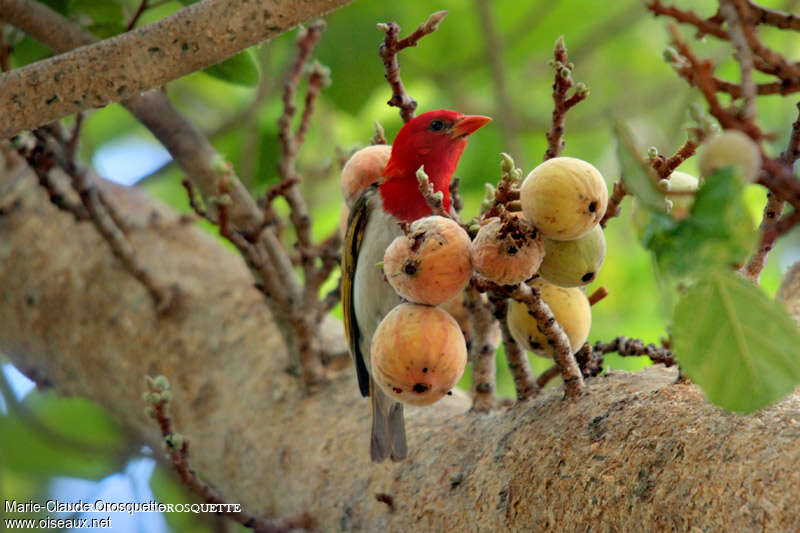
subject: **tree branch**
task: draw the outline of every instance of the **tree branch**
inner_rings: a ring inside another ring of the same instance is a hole
[[[352,372],[330,382],[321,394],[308,397],[284,371],[286,348],[244,264],[204,231],[178,221],[178,216],[133,188],[114,188],[114,201],[131,221],[131,237],[146,260],[158,259],[163,274],[180,280],[187,300],[187,313],[163,324],[153,320],[148,298],[129,275],[115,266],[116,260],[93,229],[53,206],[33,175],[0,165],[0,205],[7,206],[0,221],[0,282],[9,303],[0,306],[0,349],[20,368],[45,376],[61,393],[80,394],[106,407],[118,421],[159,451],[161,433],[141,409],[142,379],[147,374],[166,375],[172,383],[171,419],[193,446],[192,466],[222,494],[259,516],[293,516],[306,512],[321,529],[402,530],[531,530],[541,526],[544,515],[561,529],[574,530],[599,521],[616,530],[657,529],[749,529],[755,516],[766,530],[800,530],[800,518],[794,511],[800,453],[791,419],[800,404],[798,395],[753,416],[723,415],[692,385],[674,385],[676,372],[654,367],[638,374],[614,373],[588,383],[591,394],[565,403],[559,390],[548,391],[497,416],[468,415],[469,401],[456,394],[431,408],[407,408],[410,458],[386,468],[369,467],[367,403],[359,397]],[[343,345],[340,325],[328,323],[332,338]],[[390,495],[394,511],[375,499],[375,493]],[[160,226],[147,223],[152,210],[160,212]],[[480,501],[480,513],[463,513]]]
[[[271,0],[267,2],[251,2],[247,0],[204,0],[182,9],[170,16],[136,30],[0,75],[0,112],[5,118],[0,127],[0,138],[10,137],[22,130],[39,126],[76,112],[121,101],[217,63],[248,47],[276,36],[313,17],[323,15],[351,0],[315,0],[307,2],[296,2],[292,0]],[[24,0],[0,0],[0,12],[4,20],[13,23],[13,13],[28,2]]]

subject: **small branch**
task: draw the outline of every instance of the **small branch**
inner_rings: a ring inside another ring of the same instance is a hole
[[[146,10],[150,7],[149,0],[141,0],[136,12],[134,14],[131,19],[126,26],[125,32],[131,31],[136,25],[139,19]]]
[[[463,200],[460,194],[459,190],[461,181],[458,176],[454,176],[451,181],[449,187],[450,196],[451,202],[451,209],[455,214],[459,214],[464,207]]]
[[[744,31],[752,32],[753,30],[741,9],[745,4],[736,0],[721,0],[719,9],[721,14],[727,22],[730,39],[736,50],[741,73],[741,83],[744,102],[742,108],[742,116],[745,120],[752,121],[756,116],[756,91],[753,76],[753,56]]]
[[[419,188],[426,202],[431,209],[433,214],[449,218],[449,214],[445,210],[443,206],[443,195],[442,191],[436,192],[427,175],[424,170],[424,166],[422,166],[416,171],[416,176],[419,182]]]
[[[690,136],[683,145],[670,157],[662,160],[658,158],[651,163],[654,168],[658,171],[660,179],[665,179],[669,177],[674,170],[687,159],[693,156],[703,139]]]
[[[672,41],[679,55],[673,59],[673,68],[691,84],[699,89],[705,98],[709,106],[709,112],[717,119],[724,129],[737,129],[747,134],[756,141],[763,139],[763,134],[758,126],[751,120],[744,120],[736,116],[723,107],[716,95],[716,86],[712,72],[713,64],[708,60],[700,61],[694,54],[685,42],[680,38],[677,28],[674,24],[669,24],[669,30]]]
[[[396,55],[402,50],[410,46],[416,46],[419,40],[425,36],[437,30],[440,23],[447,16],[447,11],[439,11],[430,15],[426,22],[422,24],[411,34],[402,39],[398,39],[400,27],[396,22],[381,23],[377,25],[378,29],[384,32],[385,36],[380,49],[380,55],[385,68],[385,77],[392,90],[392,98],[387,102],[389,106],[399,107],[402,120],[407,123],[413,116],[418,103],[407,94],[400,76],[400,67]]]
[[[167,379],[163,375],[153,378],[147,376],[147,390],[143,396],[148,405],[147,413],[158,425],[163,438],[165,452],[182,483],[205,502],[215,506],[215,511],[258,533],[287,533],[293,527],[307,527],[311,525],[309,517],[294,518],[279,525],[252,515],[245,511],[241,510],[241,506],[227,503],[215,490],[201,480],[189,464],[189,441],[182,435],[175,432],[168,411],[171,395]]]
[[[753,26],[745,23],[741,26],[747,45],[752,52],[762,59],[765,64],[764,66],[773,74],[783,79],[797,78],[800,74],[800,65],[796,63],[787,61],[782,55],[769,48],[760,41]],[[746,0],[727,0],[733,3],[741,20],[746,20],[749,14]]]
[[[768,192],[767,200],[759,230],[759,239],[757,247],[744,267],[740,270],[744,276],[757,283],[767,261],[767,257],[779,235],[776,230],[784,231],[777,227],[780,217],[784,209],[784,201],[772,192]],[[800,115],[793,125],[787,149],[780,155],[780,161],[791,171],[800,154]],[[800,102],[796,105],[800,112]]]
[[[80,167],[74,159],[69,158],[70,151],[74,157],[74,139],[64,140],[59,124],[49,128],[41,128],[34,131],[38,148],[31,151],[21,150],[21,154],[35,170],[44,160],[49,167],[38,169],[37,174],[46,175],[49,169],[56,165],[70,177],[73,189],[78,193],[86,213],[98,232],[108,244],[115,255],[125,267],[145,288],[150,294],[159,315],[164,315],[173,310],[177,301],[178,289],[177,285],[164,285],[154,277],[139,259],[133,246],[126,236],[120,223],[121,217],[96,186],[91,182],[86,169]],[[52,183],[48,177],[41,181],[48,192],[54,189]]]
[[[518,401],[522,401],[535,396],[540,392],[533,373],[526,353],[512,337],[507,322],[507,302],[505,296],[490,291],[489,298],[493,308],[493,313],[500,326],[506,359],[514,381]]]
[[[370,143],[373,145],[389,144],[388,143],[384,129],[380,123],[376,120],[374,123],[375,135],[371,138]]]
[[[591,307],[595,305],[604,299],[609,295],[608,290],[603,286],[601,286],[592,293],[588,298]]]
[[[560,375],[560,370],[558,365],[553,365],[537,377],[536,382],[539,388],[543,388],[553,379]]]
[[[472,379],[473,401],[472,410],[478,412],[489,412],[494,408],[496,383],[496,367],[495,356],[500,336],[496,334],[497,328],[490,305],[486,298],[470,285],[465,291],[465,305],[469,313],[472,324],[472,334],[470,348],[470,358],[472,362]]]
[[[726,40],[729,38],[728,34],[722,27],[720,23],[709,19],[704,19],[691,10],[682,10],[672,6],[666,6],[662,4],[660,0],[651,0],[645,3],[645,7],[657,16],[666,16],[674,19],[679,22],[689,24],[695,26],[701,36],[705,34],[712,35],[721,39]]]
[[[596,342],[593,347],[586,342],[575,355],[581,369],[582,375],[586,378],[597,376],[602,372],[604,364],[604,356],[609,353],[617,353],[621,356],[648,356],[654,364],[663,364],[667,367],[674,366],[676,362],[670,349],[666,346],[657,346],[653,344],[646,344],[641,340],[620,336],[608,343]]]
[[[545,153],[544,160],[559,156],[566,144],[563,138],[565,130],[566,113],[574,106],[585,99],[589,93],[585,85],[581,83],[577,84],[573,95],[568,98],[567,93],[574,86],[571,74],[574,67],[569,61],[563,37],[557,38],[554,49],[554,59],[550,62],[555,71],[555,77],[553,88],[554,109],[552,115],[552,124],[546,135],[548,147]]]
[[[761,24],[765,24],[782,29],[786,29],[800,31],[800,17],[792,13],[787,13],[761,6],[749,0],[747,4],[754,19],[754,23]]]
[[[627,190],[622,180],[614,182],[613,190],[608,202],[606,212],[600,222],[602,228],[606,227],[610,219],[619,216],[621,209],[621,203],[627,194]]]

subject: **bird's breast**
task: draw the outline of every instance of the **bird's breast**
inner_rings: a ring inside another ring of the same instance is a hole
[[[357,260],[354,281],[353,297],[356,320],[360,334],[360,348],[367,364],[369,365],[370,343],[375,330],[384,316],[402,300],[384,278],[383,271],[379,265],[383,260],[385,250],[394,239],[403,234],[396,219],[382,209],[382,202],[379,194],[375,194],[369,201],[369,214]]]

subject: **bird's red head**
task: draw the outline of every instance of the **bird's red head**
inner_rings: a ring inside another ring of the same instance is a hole
[[[444,208],[449,211],[450,203],[449,186],[460,157],[466,145],[469,135],[490,121],[489,117],[474,115],[463,115],[457,112],[448,110],[435,110],[420,115],[407,122],[400,131],[394,141],[390,158],[384,170],[380,188],[384,210],[401,220],[410,221],[430,215],[431,211],[420,191],[416,172],[422,165],[435,190],[443,193]]]

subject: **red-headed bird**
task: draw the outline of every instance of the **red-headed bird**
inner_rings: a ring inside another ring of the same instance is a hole
[[[390,456],[395,461],[405,459],[407,451],[402,404],[389,398],[373,382],[369,374],[370,346],[373,334],[384,316],[402,301],[384,278],[380,263],[389,244],[402,233],[398,222],[410,222],[431,215],[431,210],[420,191],[416,172],[422,165],[435,191],[443,193],[443,207],[448,212],[450,208],[450,182],[470,134],[491,121],[489,117],[463,114],[447,110],[435,110],[417,116],[403,126],[392,145],[391,155],[379,182],[363,192],[355,204],[350,215],[342,260],[342,298],[345,330],[351,354],[354,358],[360,390],[363,396],[371,396],[372,404],[371,459],[379,463]]]

